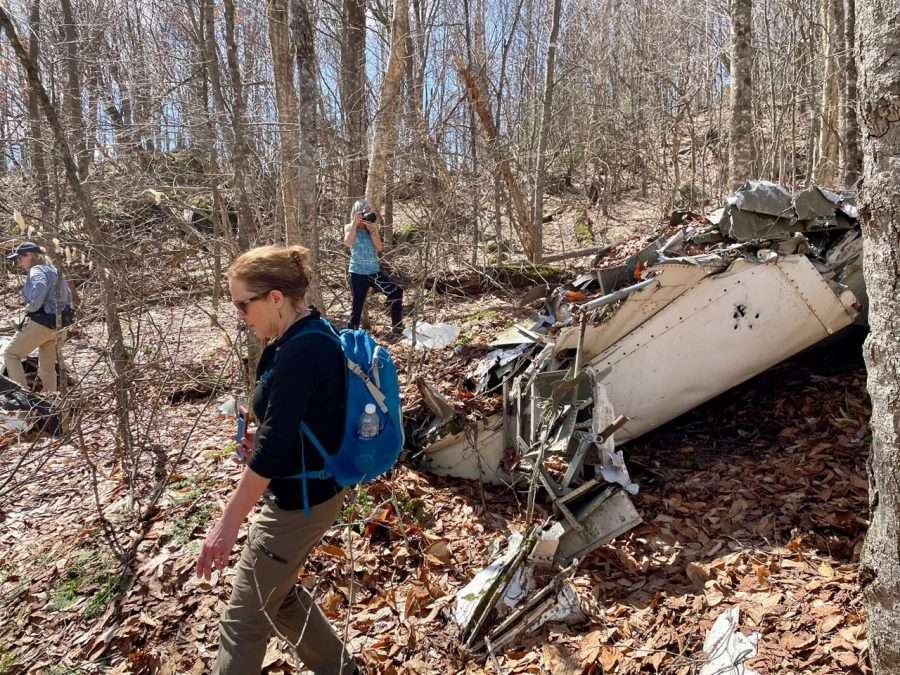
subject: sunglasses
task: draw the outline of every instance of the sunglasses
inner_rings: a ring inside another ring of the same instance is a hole
[[[251,297],[245,300],[233,301],[233,304],[241,314],[246,314],[250,304],[269,295],[269,290]]]

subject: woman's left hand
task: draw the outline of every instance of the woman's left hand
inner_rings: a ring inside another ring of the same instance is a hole
[[[233,524],[223,516],[209,532],[205,541],[196,565],[196,576],[203,578],[209,578],[214,567],[221,572],[227,567],[231,552],[234,547],[241,523]]]

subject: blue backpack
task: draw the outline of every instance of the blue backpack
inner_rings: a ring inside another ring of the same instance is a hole
[[[362,330],[342,330],[339,335],[328,321],[321,319],[312,322],[290,339],[313,332],[328,336],[340,346],[346,361],[346,405],[343,440],[337,453],[332,455],[325,449],[305,422],[301,422],[299,429],[302,451],[308,438],[324,460],[324,469],[316,471],[306,471],[305,452],[301,452],[303,471],[285,478],[302,479],[304,511],[308,516],[309,510],[307,480],[332,478],[342,488],[371,481],[388,471],[395,465],[404,444],[404,437],[397,371],[389,352],[377,344],[367,332]],[[374,438],[362,440],[358,436],[358,424],[367,404],[375,404],[379,425],[379,432]]]

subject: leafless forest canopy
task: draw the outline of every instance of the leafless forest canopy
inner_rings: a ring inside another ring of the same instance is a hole
[[[837,187],[856,179],[855,148],[848,142],[847,59],[852,40],[842,2],[797,0],[755,2],[752,14],[750,124],[748,136],[729,140],[732,77],[732,22],[726,2],[600,2],[577,0],[561,3],[549,118],[542,124],[554,3],[539,0],[423,2],[302,2],[242,3],[199,0],[182,3],[63,0],[59,2],[9,3],[12,17],[64,125],[83,181],[90,186],[105,228],[146,225],[146,214],[133,211],[145,188],[160,192],[176,217],[192,206],[220,221],[228,213],[244,243],[285,239],[284,185],[308,162],[297,191],[314,200],[312,211],[300,213],[303,241],[335,234],[352,197],[364,191],[370,149],[380,118],[391,118],[389,169],[376,187],[389,226],[396,220],[401,236],[440,228],[448,255],[435,256],[442,261],[482,260],[471,244],[508,234],[510,187],[497,177],[499,163],[509,161],[515,183],[533,210],[539,163],[543,193],[572,192],[605,209],[622,195],[635,192],[658,203],[660,211],[713,203],[728,190],[727,160],[730,146],[752,149],[748,175],[798,185],[813,179]],[[78,217],[69,197],[52,134],[29,103],[27,78],[6,37],[0,43],[0,64],[5,84],[0,96],[0,170],[6,173],[2,210],[20,210],[42,234]],[[407,13],[405,40],[398,40],[395,97],[383,101],[395,8]],[[469,70],[497,134],[491,142],[466,93],[459,67]],[[63,239],[83,252],[96,243],[74,235]],[[298,218],[290,203],[286,219]]]

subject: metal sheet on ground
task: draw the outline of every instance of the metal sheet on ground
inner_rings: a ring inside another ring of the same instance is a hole
[[[598,326],[589,328],[585,335],[584,347],[587,360],[591,359],[622,338],[707,276],[715,272],[715,269],[683,263],[672,263],[652,268],[659,283],[629,296],[609,321]],[[576,348],[578,339],[578,326],[564,331],[557,341],[554,353]]]
[[[845,292],[840,300],[805,256],[788,256],[766,266],[738,260],[725,272],[705,279],[591,361],[594,368],[613,368],[603,382],[615,411],[632,419],[616,434],[617,444],[636,438],[814,344],[851,323],[857,313],[849,306],[853,293]]]

